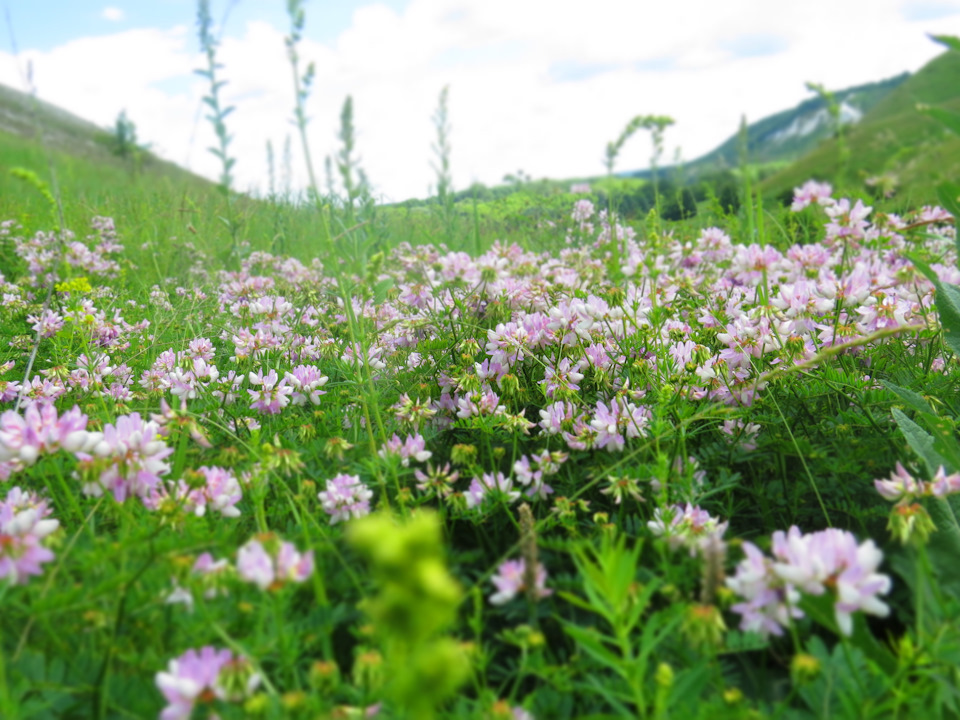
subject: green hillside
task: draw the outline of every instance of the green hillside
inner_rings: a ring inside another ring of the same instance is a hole
[[[849,152],[847,167],[843,168],[842,147],[836,138],[829,139],[801,159],[766,179],[761,186],[764,193],[772,197],[786,196],[796,186],[811,178],[831,181],[843,188],[862,191],[868,189],[867,179],[885,176],[895,189],[895,199],[905,205],[936,201],[935,185],[945,179],[956,179],[960,174],[960,139],[947,131],[938,123],[917,111],[917,104],[927,104],[960,111],[960,53],[948,52],[937,57],[878,102],[855,126],[848,128],[845,139]]]
[[[131,157],[122,158],[115,153],[113,139],[110,132],[54,106],[7,87],[0,85],[0,217],[16,219],[30,226],[38,216],[49,216],[49,207],[37,191],[11,173],[15,167],[31,171],[47,182],[54,176],[69,219],[74,210],[88,218],[91,212],[108,213],[118,197],[134,195],[164,196],[170,203],[174,197],[199,199],[216,192],[214,184],[144,150]]]
[[[50,231],[59,226],[58,214],[35,186],[22,178],[21,169],[34,173],[41,182],[57,189],[67,227],[79,235],[85,234],[94,215],[115,217],[124,243],[141,264],[143,279],[149,283],[180,272],[196,259],[194,248],[218,255],[234,243],[248,243],[250,248],[287,252],[309,257],[314,253],[319,224],[315,212],[291,202],[276,203],[235,194],[230,206],[216,184],[143,150],[125,158],[117,156],[112,133],[56,107],[0,85],[0,221],[16,220],[28,234],[39,230]],[[227,227],[226,217],[232,217],[233,234]],[[149,260],[136,257],[142,247]],[[9,252],[0,242],[0,253]]]

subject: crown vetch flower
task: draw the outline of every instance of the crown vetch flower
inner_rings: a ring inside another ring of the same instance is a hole
[[[735,605],[731,608],[742,615],[741,629],[781,634],[790,617],[802,617],[802,612],[796,607],[800,591],[815,595],[831,592],[834,598],[835,619],[841,633],[848,636],[852,633],[852,613],[858,610],[882,617],[889,613],[889,607],[877,596],[889,593],[892,585],[890,577],[876,572],[884,556],[871,539],[859,544],[851,533],[833,528],[805,535],[794,525],[787,533],[776,531],[772,538],[772,560],[768,560],[751,543],[743,543],[747,558],[738,565],[736,576],[727,579],[727,586],[746,599],[745,603]]]
[[[116,425],[106,424],[102,433],[98,433],[92,448],[93,457],[105,460],[107,464],[101,470],[98,478],[83,485],[84,493],[99,497],[106,490],[112,492],[117,502],[123,502],[131,495],[146,499],[161,482],[161,476],[170,472],[170,465],[164,460],[174,451],[163,442],[160,425],[153,421],[144,421],[138,413],[117,417]],[[94,459],[87,454],[77,454],[88,461]]]
[[[216,699],[236,702],[251,694],[260,683],[261,678],[243,657],[234,655],[229,649],[218,650],[210,645],[199,650],[191,649],[169,662],[167,671],[157,673],[155,681],[168,704],[160,713],[160,720],[189,720],[196,705]]]
[[[721,542],[729,522],[721,522],[697,506],[688,503],[684,505],[674,505],[670,510],[669,519],[665,519],[660,509],[655,511],[653,520],[648,522],[648,526],[655,535],[666,537],[671,549],[675,550],[682,546],[688,547],[691,555],[695,555],[702,545]]]
[[[517,594],[526,590],[524,580],[526,569],[525,559],[507,560],[499,566],[496,574],[490,578],[497,590],[489,599],[493,605],[502,605],[512,600]],[[549,596],[553,591],[545,587],[547,576],[546,570],[542,564],[538,562],[536,576],[536,598],[540,599]]]
[[[301,553],[290,543],[282,540],[272,533],[255,536],[238,550],[236,567],[239,576],[244,580],[255,584],[263,590],[277,588],[289,582],[300,583],[306,580],[312,574],[314,567],[313,550]]]
[[[188,471],[185,475],[189,481],[182,478],[176,482],[169,494],[181,501],[185,510],[199,517],[203,517],[209,507],[225,517],[238,517],[242,512],[235,506],[242,498],[241,484],[231,472],[223,468],[215,466],[209,467],[203,466],[194,471]],[[151,496],[147,504],[152,508],[159,504],[159,500],[168,495],[165,488],[159,487]]]
[[[51,512],[46,499],[34,493],[25,491],[14,486],[0,504],[0,579],[9,578],[15,583],[24,584],[29,577],[42,574],[41,564],[54,560],[54,554],[42,541],[59,527],[59,520],[47,519]]]
[[[59,417],[53,404],[33,402],[27,407],[22,416],[14,410],[5,411],[0,417],[0,465],[7,467],[6,475],[0,469],[0,479],[34,464],[42,454],[53,453],[62,448],[70,452],[79,453],[89,448],[95,438],[95,434],[86,431],[88,417],[76,406]]]
[[[327,481],[325,490],[318,493],[323,509],[330,517],[331,525],[348,519],[361,517],[370,513],[370,502],[374,493],[360,479],[357,475],[340,474]]]
[[[249,372],[248,377],[250,383],[260,388],[247,390],[252,400],[250,407],[265,414],[279,414],[290,402],[296,389],[290,383],[287,377],[280,379],[275,370],[271,370],[265,377],[261,368],[256,374]]]

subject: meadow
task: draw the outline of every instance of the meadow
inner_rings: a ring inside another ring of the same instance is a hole
[[[617,182],[547,195],[522,191],[498,200],[452,195],[444,93],[437,108],[437,197],[419,207],[378,206],[356,161],[348,101],[336,164],[342,191],[245,197],[232,190],[227,109],[217,96],[223,75],[201,1],[200,36],[208,53],[209,107],[225,172],[217,185],[154,166],[136,147],[115,163],[65,155],[45,143],[0,136],[5,173],[0,190],[0,718],[616,718],[947,718],[960,716],[960,364],[960,276],[956,185],[941,185],[942,206],[897,207],[852,185],[816,179],[797,185],[787,206],[765,198],[745,171],[735,209],[704,199],[692,219],[666,221],[659,206],[628,219],[618,206]],[[312,70],[297,65],[303,10],[292,1],[289,52],[298,86],[294,117],[303,131]],[[960,128],[946,109],[936,120]]]

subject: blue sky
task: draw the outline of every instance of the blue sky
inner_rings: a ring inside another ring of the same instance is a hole
[[[942,51],[927,34],[960,34],[960,0],[806,0],[802,3],[733,0],[577,0],[305,0],[306,28],[300,54],[317,65],[317,79],[307,107],[315,166],[336,152],[339,111],[347,94],[353,96],[358,150],[367,173],[382,198],[396,200],[426,195],[435,183],[431,151],[436,135],[431,123],[440,89],[449,84],[453,180],[457,189],[476,181],[494,185],[519,168],[535,178],[588,176],[603,173],[603,149],[635,114],[667,114],[677,121],[666,133],[664,160],[691,159],[709,151],[735,132],[743,114],[752,122],[809,98],[808,81],[839,89],[916,70]],[[218,162],[204,150],[214,142],[201,110],[206,87],[193,70],[202,64],[195,30],[196,4],[190,0],[0,0],[10,16],[20,55],[14,56],[7,27],[0,37],[0,82],[22,89],[23,69],[31,63],[37,96],[107,128],[123,110],[156,152],[197,172],[216,178]],[[218,25],[226,13],[218,59],[223,65],[224,101],[237,107],[228,120],[240,189],[266,190],[266,142],[273,143],[277,156],[290,133],[293,98],[283,39],[289,29],[285,0],[211,0],[211,14]],[[639,136],[625,146],[618,169],[646,168],[651,156],[650,138]],[[304,165],[294,143],[293,187],[304,184]]]
[[[77,38],[110,34],[138,27],[171,28],[180,25],[194,26],[198,4],[193,0],[113,0],[107,2],[76,0],[5,0],[5,5],[11,16],[19,49],[47,51]],[[289,22],[284,0],[235,0],[231,2],[211,2],[211,11],[218,25],[226,12],[228,30],[242,27],[249,20],[262,20],[286,29]],[[310,14],[309,36],[320,42],[331,42],[349,26],[355,10],[370,3],[365,0],[324,0],[320,2],[307,0],[306,8]],[[381,0],[384,5],[400,10],[408,3],[404,0]],[[108,8],[120,12],[111,13]],[[5,27],[4,38],[8,35]]]

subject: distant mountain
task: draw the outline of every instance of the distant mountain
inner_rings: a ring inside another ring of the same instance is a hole
[[[785,196],[795,187],[810,178],[824,179],[854,190],[887,188],[905,205],[936,202],[935,185],[945,179],[957,180],[960,176],[960,138],[946,130],[937,122],[918,111],[918,105],[936,106],[960,112],[960,52],[949,51],[936,57],[914,74],[881,97],[844,136],[850,159],[843,166],[841,149],[835,138],[828,138],[807,154],[763,181],[761,187],[765,195],[775,197]]]
[[[780,112],[749,124],[747,128],[747,159],[750,164],[765,164],[795,161],[815,148],[833,133],[832,121],[826,101],[818,96],[805,100],[792,109]],[[855,125],[893,91],[907,81],[911,74],[905,73],[892,78],[833,92],[834,98],[839,105],[841,122],[845,125]],[[713,151],[683,165],[684,175],[690,178],[712,172],[735,168],[741,165],[742,141],[738,131]],[[631,177],[645,178],[650,176],[649,169],[622,174]]]

